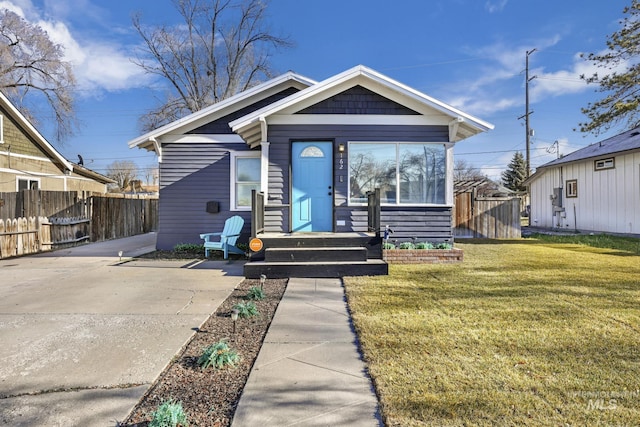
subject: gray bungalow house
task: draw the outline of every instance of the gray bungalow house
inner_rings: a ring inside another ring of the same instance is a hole
[[[245,219],[245,235],[251,234],[252,208],[252,189],[264,197],[259,214],[263,236],[303,236],[326,242],[330,237],[375,234],[370,225],[371,199],[367,196],[379,188],[377,225],[389,225],[398,240],[418,239],[433,242],[452,241],[453,175],[453,148],[456,142],[493,128],[490,124],[452,107],[364,66],[357,66],[320,82],[290,72],[132,140],[128,146],[156,151],[160,164],[160,191],[158,249],[170,249],[178,243],[198,243],[200,233],[221,231],[228,216],[239,215]],[[368,242],[369,258],[377,255]],[[296,247],[310,244],[298,241]]]

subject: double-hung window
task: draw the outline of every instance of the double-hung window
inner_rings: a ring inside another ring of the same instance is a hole
[[[367,203],[366,193],[380,187],[382,203],[388,205],[438,205],[446,203],[446,149],[443,143],[364,142],[350,142],[349,147],[349,203],[354,205]]]
[[[255,152],[234,152],[230,154],[231,166],[231,177],[230,202],[232,210],[251,210],[251,194],[253,189],[260,191],[261,167],[260,151]]]
[[[575,180],[567,180],[566,183],[566,197],[569,198],[573,198],[578,197],[578,193],[577,180],[573,179]]]

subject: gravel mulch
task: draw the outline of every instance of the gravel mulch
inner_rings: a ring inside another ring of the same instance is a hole
[[[230,425],[242,391],[261,346],[272,318],[286,288],[287,279],[267,279],[264,286],[265,299],[254,301],[260,316],[237,320],[235,333],[230,315],[233,305],[244,301],[250,287],[260,286],[259,280],[245,279],[209,318],[175,357],[120,426],[125,427],[138,427],[147,426],[152,418],[152,414],[162,402],[171,399],[182,402],[190,426],[208,426],[221,427]],[[240,354],[241,360],[237,367],[219,369],[211,368],[203,371],[197,364],[197,360],[202,354],[204,348],[221,340],[226,338],[229,346]]]

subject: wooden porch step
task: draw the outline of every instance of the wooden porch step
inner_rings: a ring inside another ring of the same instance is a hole
[[[265,251],[265,262],[316,262],[339,261],[344,261],[363,262],[367,260],[367,249],[364,247],[284,247],[280,248],[267,248]]]
[[[259,261],[249,262],[244,265],[244,276],[249,279],[258,279],[262,273],[269,278],[287,278],[291,277],[312,278],[338,278],[346,276],[363,276],[388,275],[388,264],[382,260],[376,259],[370,259],[366,261],[310,262],[273,262]]]

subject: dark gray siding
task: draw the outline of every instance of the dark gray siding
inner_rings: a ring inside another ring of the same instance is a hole
[[[348,125],[334,126],[312,125],[271,125],[269,129],[270,152],[269,189],[269,202],[271,206],[267,214],[266,225],[268,231],[289,231],[289,214],[290,210],[289,187],[290,142],[294,141],[315,140],[334,142],[334,187],[335,191],[334,204],[335,220],[345,220],[345,226],[336,227],[335,232],[366,231],[366,207],[347,207],[348,175],[348,149],[343,155],[343,162],[341,166],[338,145],[354,141],[383,141],[448,142],[448,126],[381,126]],[[418,237],[422,239],[437,242],[450,239],[452,235],[451,222],[451,208],[435,207],[382,207],[382,224],[389,224],[396,231],[395,238],[405,238]]]
[[[299,91],[297,88],[289,88],[253,104],[218,119],[193,130],[187,133],[194,134],[233,134],[233,132],[229,126],[228,123],[282,99]]]
[[[448,207],[388,207],[382,206],[381,223],[383,229],[387,224],[393,232],[389,240],[410,241],[414,236],[420,241],[427,241],[433,243],[439,243],[453,240],[452,221],[452,208]],[[347,228],[351,227],[354,231],[367,232],[367,212],[365,208],[353,208],[349,209],[337,208],[337,219],[345,220]]]
[[[413,110],[380,95],[361,86],[355,86],[347,90],[302,110],[296,114],[366,114],[389,115],[419,115],[419,113]]]
[[[157,241],[157,249],[172,249],[177,243],[203,243],[199,237],[200,233],[221,231],[227,218],[232,215],[239,214],[245,219],[245,232],[249,232],[250,212],[230,212],[229,180],[230,176],[230,152],[250,149],[244,144],[181,144],[163,144],[163,160],[160,167],[159,227]],[[207,201],[218,201],[220,205],[220,213],[206,213],[206,205]]]

